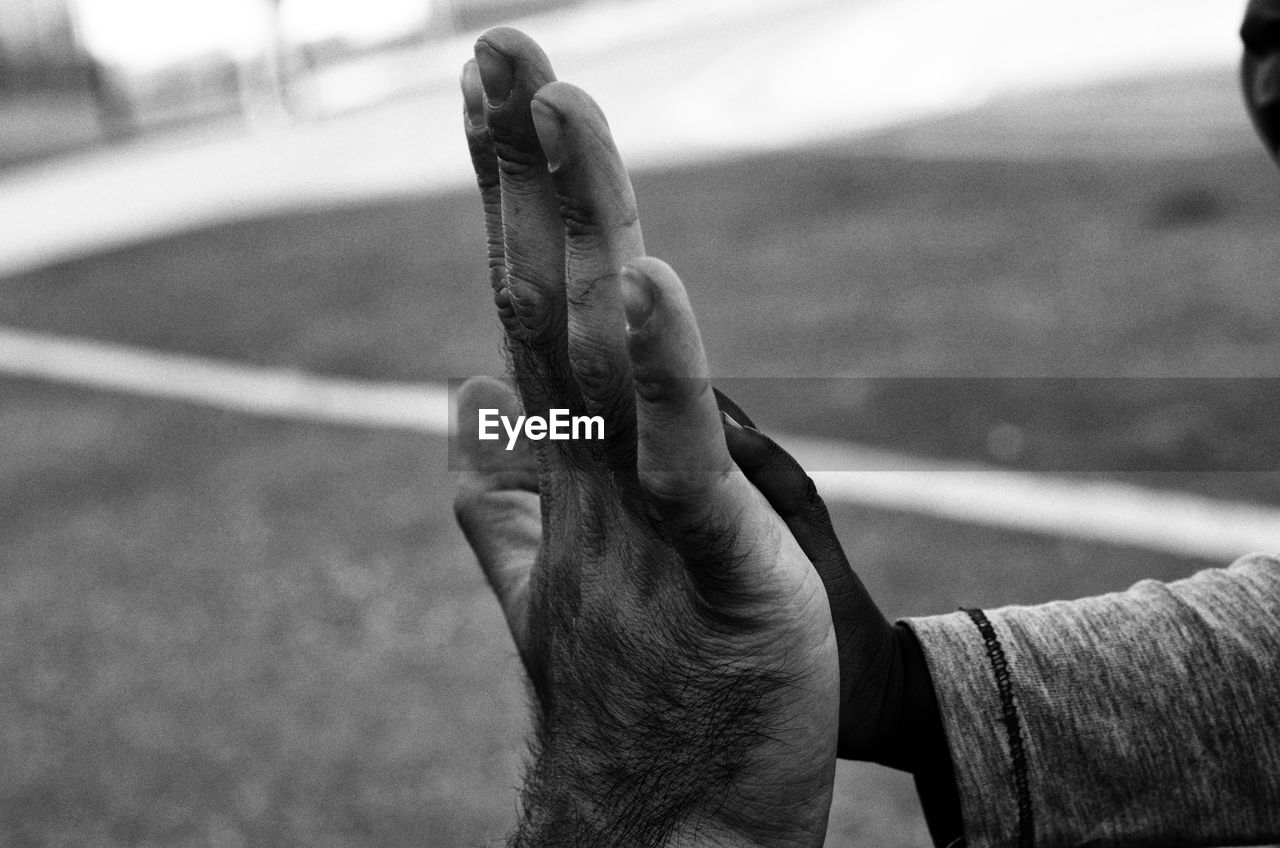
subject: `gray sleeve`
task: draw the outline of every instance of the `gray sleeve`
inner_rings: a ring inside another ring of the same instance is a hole
[[[1280,559],[1257,555],[1242,559],[1228,569],[1204,571],[1176,583],[1141,582],[1125,592],[1073,601],[908,619],[929,664],[953,759],[969,848],[1103,844],[1238,845],[1280,840]]]

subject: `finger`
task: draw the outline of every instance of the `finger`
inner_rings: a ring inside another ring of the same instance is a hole
[[[757,488],[784,522],[821,577],[827,592],[839,637],[843,621],[845,631],[851,630],[865,613],[864,604],[868,597],[865,588],[850,566],[831,521],[828,510],[813,481],[796,460],[771,438],[755,429],[744,427],[728,414],[724,414],[724,434],[730,455],[749,481]]]
[[[567,83],[553,82],[537,92],[530,107],[558,198],[565,231],[568,351],[572,370],[589,410],[610,420],[614,444],[623,447],[621,459],[629,468],[634,455],[633,404],[618,285],[619,269],[626,263],[645,254],[634,192],[602,111],[587,93]]]
[[[497,296],[500,313],[509,310],[509,344],[512,348],[517,383],[528,414],[545,415],[548,408],[582,406],[568,366],[564,283],[564,236],[556,196],[532,120],[530,102],[534,92],[555,78],[550,63],[537,44],[518,30],[500,27],[485,32],[475,44],[475,57],[484,95],[484,110],[490,139],[498,167],[505,276]]]
[[[520,414],[518,403],[512,388],[491,378],[474,378],[463,385],[458,398],[458,433],[454,439],[464,467],[454,502],[456,518],[478,560],[485,577],[497,597],[519,651],[529,665],[527,633],[529,579],[541,545],[542,521],[536,463],[527,443],[517,444],[514,450],[505,450],[506,440],[482,440],[478,438],[479,410],[490,409],[508,417]]]
[[[490,281],[500,318],[506,331],[510,334],[518,333],[519,328],[506,293],[506,271],[502,225],[500,177],[497,159],[484,113],[484,96],[477,62],[471,58],[464,65],[460,81],[464,102],[464,126],[470,155],[480,191],[484,215]]]
[[[866,684],[876,672],[880,658],[866,646],[889,644],[884,637],[892,628],[849,563],[833,527],[828,510],[810,477],[792,456],[768,436],[755,429],[741,426],[730,414],[724,414],[726,444],[736,464],[780,516],[820,576],[828,597],[839,653],[842,700],[842,717],[839,749],[841,757],[862,756],[863,731],[868,715],[862,700],[854,699],[853,693],[875,688]]]
[[[736,422],[748,427],[755,427],[754,423],[742,407],[730,398],[719,388],[713,387],[713,392],[716,399],[717,405],[721,412],[731,416]]]
[[[787,590],[768,569],[783,546],[795,546],[780,525],[770,519],[767,504],[733,464],[724,440],[720,415],[708,378],[706,361],[696,323],[684,289],[674,272],[659,260],[646,257],[634,261],[622,273],[621,288],[628,328],[627,343],[635,386],[637,430],[637,474],[648,501],[663,520],[671,540],[713,608],[723,612],[770,599]]]

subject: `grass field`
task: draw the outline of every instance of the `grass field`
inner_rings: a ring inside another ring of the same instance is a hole
[[[7,845],[322,846],[476,845],[497,843],[512,819],[524,722],[523,690],[508,636],[450,516],[444,443],[431,437],[249,419],[206,409],[9,380],[0,383],[0,657],[2,728],[0,831]],[[1128,376],[1273,377],[1280,357],[1274,284],[1280,263],[1280,181],[1261,153],[1165,161],[944,161],[869,155],[850,146],[637,176],[649,251],[672,262],[692,289],[715,372],[731,376]],[[238,360],[380,379],[441,379],[501,369],[494,318],[487,311],[477,200],[468,194],[227,225],[0,280],[0,313],[12,325]],[[1206,563],[841,506],[835,516],[851,558],[891,616],[1121,589],[1141,577],[1176,578]],[[909,783],[871,767],[842,767],[830,844],[927,845]],[[964,449],[956,440],[913,441],[911,411],[888,392],[804,408],[752,407],[761,425],[941,454]],[[1272,422],[1205,416],[1183,427],[1142,429],[1153,457],[1175,457],[1188,438],[1217,442],[1266,433]],[[1162,484],[1280,501],[1276,474],[1234,473],[1150,477]],[[1064,455],[1098,449],[1097,431],[1057,432]],[[1239,406],[1251,409],[1257,384],[1240,381]],[[1095,397],[1098,409],[1127,399]]]

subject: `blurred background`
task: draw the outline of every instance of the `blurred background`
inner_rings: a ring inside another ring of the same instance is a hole
[[[335,96],[342,106],[364,105],[395,92],[422,86],[405,65],[432,40],[523,14],[569,4],[560,0],[382,0],[362,4],[335,0],[234,0],[174,4],[148,0],[8,0],[0,13],[0,85],[9,117],[7,161],[39,156],[98,140],[128,136],[170,125],[237,116],[252,123],[269,123],[333,111]]]
[[[1280,486],[1275,463],[1280,176],[1249,128],[1237,84],[1239,3],[1216,0],[943,3],[930,0],[183,0],[0,0],[0,678],[0,843],[17,846],[498,845],[513,820],[527,717],[518,664],[499,613],[452,521],[443,407],[447,380],[504,368],[485,278],[483,233],[461,129],[457,74],[484,26],[511,21],[542,42],[561,74],[597,97],[633,170],[649,252],[671,261],[689,285],[713,367],[762,425],[832,469],[868,449],[918,470],[822,478],[849,558],[892,617],[1117,591],[1142,578],[1173,579],[1255,549],[1279,549]],[[873,766],[841,765],[829,845],[928,845],[910,780]],[[999,469],[956,484],[950,462]]]

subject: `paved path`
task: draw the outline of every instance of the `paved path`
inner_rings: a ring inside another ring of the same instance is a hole
[[[773,435],[808,468],[876,469],[813,474],[827,500],[937,516],[969,523],[1126,545],[1225,562],[1255,550],[1280,550],[1280,509],[1164,491],[1156,492],[1116,481],[1071,479],[1050,474],[1008,471],[908,457],[875,448],[777,433]],[[370,382],[250,366],[193,356],[158,353],[106,342],[69,339],[26,331],[0,330],[0,372],[73,385],[197,403],[252,415],[447,435],[449,428],[449,398],[445,386]]]
[[[890,0],[851,4],[820,0],[713,0],[691,10],[672,0],[645,0],[627,5],[598,4],[569,16],[532,21],[525,27],[556,57],[562,78],[585,81],[609,113],[621,147],[632,163],[647,165],[855,138],[866,148],[929,156],[1189,155],[1254,142],[1234,100],[1235,10],[1217,0],[1081,0],[1049,17],[1050,3]],[[10,172],[0,182],[0,275],[215,221],[317,204],[350,202],[468,185],[471,176],[460,136],[455,76],[473,39],[456,39],[414,60],[427,91],[382,107],[253,135],[149,140]],[[895,456],[906,472],[823,475],[822,487],[830,498],[1018,529],[1078,536],[1218,559],[1280,545],[1275,510],[1147,491],[1113,483],[1093,485],[1038,475],[950,469]],[[443,387],[366,384],[149,352],[88,340],[63,339],[0,327],[0,373],[199,402],[256,414],[445,432],[447,403]],[[827,466],[834,451],[848,468],[866,447],[790,439],[802,461]],[[1109,80],[1126,82],[1084,95],[1080,87]]]
[[[584,83],[605,107],[624,153],[632,165],[647,165],[787,147],[868,134],[941,116],[977,116],[977,127],[998,126],[1011,115],[1035,118],[1034,102],[1049,92],[1111,79],[1203,72],[1228,80],[1237,55],[1238,4],[1212,0],[1081,0],[1067,5],[1040,0],[862,0],[707,0],[699,5],[682,0],[603,0],[522,24],[555,58],[562,78]],[[413,66],[423,81],[422,93],[371,109],[255,134],[202,132],[152,139],[16,169],[0,177],[0,276],[117,245],[224,220],[319,204],[343,203],[464,186],[470,177],[458,126],[457,70],[469,54],[472,34],[434,45]],[[1235,106],[1178,97],[1179,88],[1150,114],[1161,117],[1158,132],[1145,132],[1145,139],[1169,140],[1169,122],[1198,123],[1200,135],[1229,145],[1248,143],[1248,131]],[[1000,131],[969,145],[970,152],[1010,147],[1035,151],[1014,132]],[[1124,130],[1142,138],[1149,122],[1141,98],[1122,105]],[[950,152],[946,137],[932,145],[905,145],[916,153]],[[1057,117],[1074,123],[1091,117],[1087,108]],[[1056,137],[1051,109],[1041,139]],[[1146,145],[1143,152],[1159,154],[1161,145]]]

